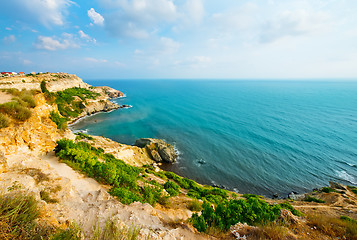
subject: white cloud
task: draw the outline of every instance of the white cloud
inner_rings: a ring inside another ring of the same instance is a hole
[[[8,31],[11,31],[13,29],[9,27],[4,28]]]
[[[63,25],[65,21],[65,16],[67,13],[67,8],[75,3],[70,0],[30,0],[32,1],[24,0],[13,0],[9,1],[4,1],[2,4],[2,12],[9,12],[9,17],[14,17],[18,20],[29,22],[35,21],[40,23],[46,26],[57,25]]]
[[[148,38],[155,30],[160,25],[164,25],[174,21],[177,17],[177,10],[176,6],[172,0],[117,0],[119,1],[102,0],[102,2],[106,7],[111,9],[111,14],[106,15],[106,26],[108,31],[114,36],[135,38],[142,39]]]
[[[160,39],[160,43],[162,48],[161,47],[161,52],[165,54],[172,54],[176,52],[177,52],[181,45],[179,42],[177,42],[170,38],[165,37],[161,37]]]
[[[64,33],[62,39],[54,37],[39,36],[37,39],[36,43],[34,44],[35,48],[40,49],[48,50],[51,51],[60,50],[64,50],[70,48],[80,48],[79,44],[77,44],[73,38],[73,35],[66,33]]]
[[[10,35],[5,37],[4,36],[3,41],[8,44],[11,43],[12,43],[16,41],[16,37],[14,35]]]
[[[104,63],[109,62],[105,59],[99,59],[88,57],[86,58],[84,58],[84,60],[89,62],[96,63]]]
[[[187,15],[190,21],[188,22],[192,23],[193,22],[197,24],[201,23],[205,13],[204,5],[202,0],[188,0],[186,3],[184,11],[187,12]]]
[[[302,10],[288,11],[288,10],[283,12],[276,18],[272,20],[266,22],[262,33],[260,37],[260,41],[264,43],[274,41],[278,39],[290,36],[296,36],[319,32],[319,31],[323,30],[328,26],[327,21],[329,17],[326,13],[322,12],[310,12],[306,10]]]
[[[96,43],[96,39],[91,37],[87,34],[85,33],[81,30],[78,31],[80,38],[81,38],[87,41],[87,42],[91,42]]]
[[[100,14],[96,12],[92,7],[87,13],[88,13],[88,17],[91,19],[94,24],[102,26],[104,25],[104,17]]]

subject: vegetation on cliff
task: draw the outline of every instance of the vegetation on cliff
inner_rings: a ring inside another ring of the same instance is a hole
[[[0,129],[9,126],[11,120],[15,122],[28,120],[31,117],[32,113],[30,109],[36,107],[36,103],[33,96],[38,92],[36,91],[23,90],[13,89],[5,89],[1,90],[13,96],[12,101],[0,104]]]
[[[131,166],[116,158],[111,154],[106,154],[103,149],[93,147],[89,144],[85,142],[80,142],[76,143],[71,140],[66,139],[58,140],[55,150],[56,155],[63,161],[73,168],[79,170],[91,177],[92,177],[105,184],[111,185],[110,194],[117,197],[122,203],[129,204],[135,201],[146,202],[154,206],[159,201],[164,201],[163,188],[158,184],[153,185],[145,181],[141,175],[144,171],[144,169],[132,166]],[[137,181],[141,181],[144,184],[139,185]]]

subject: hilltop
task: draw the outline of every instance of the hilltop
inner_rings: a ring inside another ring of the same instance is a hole
[[[76,232],[73,222],[79,224],[85,239],[106,239],[99,233],[100,229],[128,236],[132,235],[140,239],[239,239],[244,235],[251,239],[333,239],[337,237],[357,240],[357,189],[333,183],[328,187],[300,196],[290,196],[296,200],[276,199],[268,199],[250,194],[242,195],[209,186],[203,186],[191,180],[160,169],[157,155],[160,147],[154,141],[140,147],[121,144],[104,137],[92,136],[82,133],[75,134],[67,127],[67,123],[71,123],[84,116],[103,111],[109,111],[125,107],[111,102],[111,98],[121,97],[124,93],[108,87],[94,87],[84,82],[75,75],[63,73],[47,73],[35,75],[22,76],[0,79],[0,129],[0,171],[1,191],[0,205],[4,207],[5,199],[20,195],[33,196],[40,212],[36,221],[48,229],[42,233],[46,237],[57,229],[65,229]],[[10,236],[2,228],[0,236],[5,239]],[[252,225],[237,224],[238,220]],[[0,228],[6,223],[0,220]],[[5,211],[0,206],[0,214]]]

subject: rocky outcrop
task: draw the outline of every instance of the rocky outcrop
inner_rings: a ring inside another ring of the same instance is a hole
[[[118,90],[108,87],[104,86],[105,87],[96,87],[96,89],[103,92],[110,98],[116,98],[123,97],[124,95],[124,93]]]
[[[146,138],[143,138],[136,140],[135,145],[136,146],[143,148],[145,148],[155,162],[164,162],[171,163],[175,162],[178,155],[177,154],[173,146],[169,144],[164,141],[159,139]]]

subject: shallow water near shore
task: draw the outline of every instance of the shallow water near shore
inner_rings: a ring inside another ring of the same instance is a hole
[[[128,104],[134,107],[95,115],[82,119],[70,127],[76,130],[84,130],[93,135],[101,135],[125,144],[133,144],[136,139],[144,137],[161,138],[174,145],[181,153],[177,163],[161,166],[166,170],[173,171],[182,176],[188,177],[204,184],[216,184],[241,193],[252,193],[270,196],[276,193],[283,196],[292,191],[303,192],[319,187],[328,185],[328,181],[336,181],[349,185],[357,185],[357,82],[328,82],[318,81],[314,82],[294,81],[187,81],[161,80],[155,81],[103,80],[83,80],[95,86],[109,86],[124,92],[127,97],[113,100],[119,104]]]

